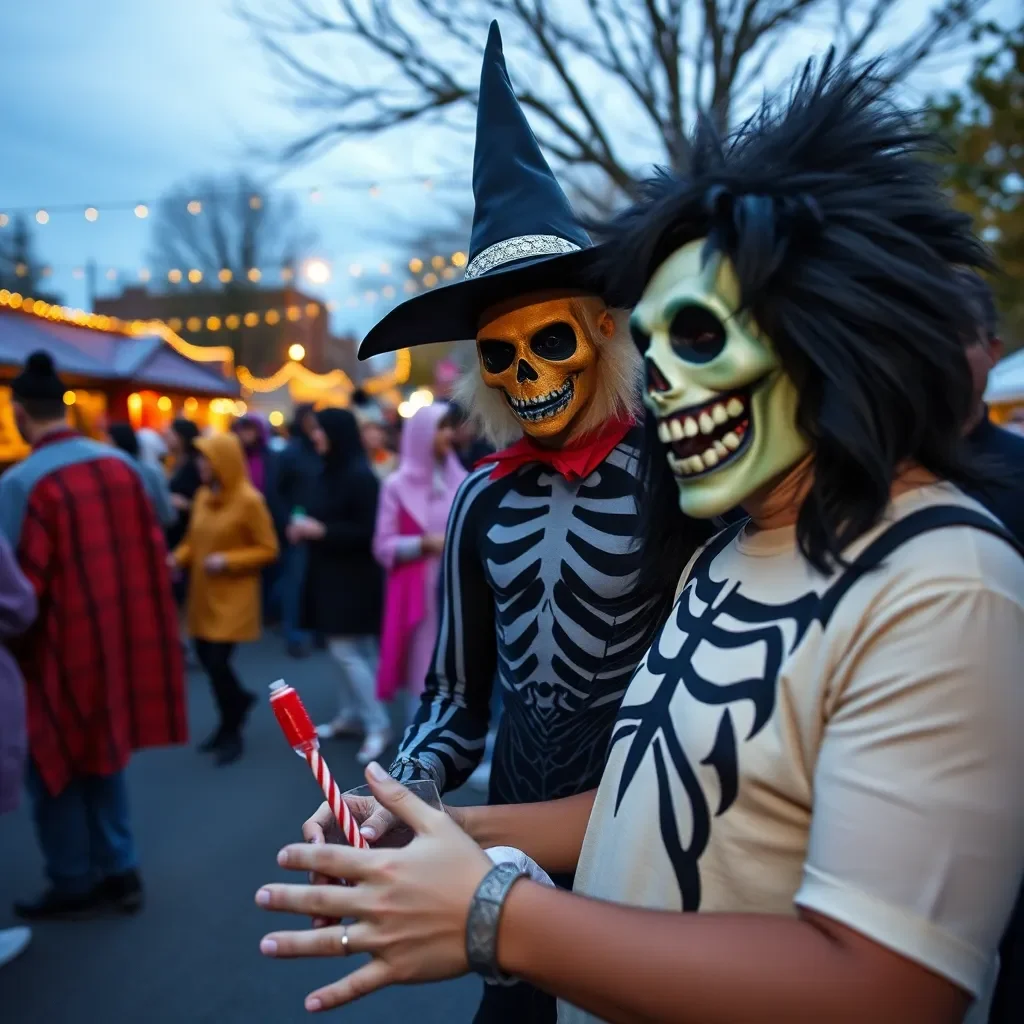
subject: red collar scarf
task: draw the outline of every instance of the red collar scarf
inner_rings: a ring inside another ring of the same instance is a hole
[[[603,462],[634,425],[635,419],[627,418],[612,421],[600,431],[586,436],[571,444],[558,449],[550,449],[537,444],[526,435],[509,447],[481,459],[477,464],[495,463],[489,479],[496,480],[511,474],[525,465],[540,462],[552,468],[570,483],[584,480]]]

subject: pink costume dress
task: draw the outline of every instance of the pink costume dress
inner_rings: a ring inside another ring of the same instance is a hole
[[[437,404],[418,410],[406,423],[401,437],[399,466],[381,485],[373,548],[375,556],[387,572],[386,591],[377,686],[377,698],[390,701],[403,687],[409,692],[411,715],[424,686],[436,640],[438,621],[438,576],[441,558],[421,554],[421,538],[427,535],[444,535],[454,495],[466,474],[454,453],[439,464],[432,449],[438,426],[448,410],[446,405]]]

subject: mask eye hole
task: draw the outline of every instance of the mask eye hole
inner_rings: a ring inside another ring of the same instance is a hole
[[[516,356],[516,346],[510,342],[497,340],[486,340],[479,342],[478,346],[481,359],[485,370],[490,373],[495,374],[503,372],[511,366]]]
[[[640,353],[645,353],[650,345],[651,338],[650,334],[643,330],[637,322],[630,321],[630,331],[634,344]]]
[[[543,327],[532,336],[530,343],[530,350],[540,358],[549,361],[563,361],[574,355],[577,349],[577,338],[576,333],[572,326],[563,322],[554,322]]]
[[[684,306],[677,311],[671,323],[669,331],[672,348],[681,359],[693,363],[705,363],[710,361],[721,353],[726,344],[726,330],[721,321],[706,307],[691,304]]]

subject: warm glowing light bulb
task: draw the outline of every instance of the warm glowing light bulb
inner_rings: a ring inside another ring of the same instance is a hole
[[[46,210],[40,210],[36,212],[35,217],[36,221],[41,225],[47,224],[49,220],[49,215]]]
[[[305,314],[307,318],[314,319],[319,316],[320,308],[316,302],[308,302],[305,307]]]
[[[142,405],[142,398],[140,394],[136,393],[133,393],[128,396],[127,403],[129,409],[138,410]]]
[[[221,319],[216,316],[210,316],[206,322],[207,329],[211,331],[216,331],[220,329],[221,325]]]
[[[298,363],[304,359],[306,354],[304,346],[298,343],[294,343],[289,347],[288,352],[289,358]]]
[[[168,273],[168,280],[174,284],[180,283],[182,279],[182,273],[180,269],[175,268],[170,270]]]
[[[446,260],[441,255],[435,255],[431,260],[432,267],[436,270],[440,270],[446,265]]]
[[[423,284],[429,288],[434,287],[438,282],[438,278],[436,274],[429,272],[423,278]]]
[[[455,271],[453,267],[445,267],[441,273],[442,278],[448,280],[452,279],[455,275]]]
[[[415,274],[419,273],[423,268],[424,265],[422,260],[418,258],[414,258],[409,261],[408,267],[410,271]]]
[[[200,330],[202,326],[202,322],[199,317],[193,316],[188,319],[186,323],[187,329],[191,332],[196,332]]]
[[[232,271],[228,268],[222,268],[218,273],[218,278],[220,282],[227,283],[231,281],[233,276]]]
[[[301,319],[302,313],[300,307],[296,306],[289,306],[286,311],[287,319],[292,322],[295,322]]]
[[[248,280],[255,283],[260,281],[261,277],[261,272],[257,267],[248,268],[247,275]]]
[[[176,317],[172,317],[167,321],[167,325],[172,331],[177,332],[181,330],[182,326],[182,320]]]
[[[409,279],[404,282],[403,288],[406,293],[414,293],[417,289],[417,283],[413,280]]]
[[[282,281],[289,282],[293,280],[294,276],[294,270],[289,266],[285,266],[281,268],[280,275]]]
[[[193,268],[188,271],[188,279],[190,283],[197,284],[201,282],[203,278],[203,275],[201,270]]]
[[[230,330],[235,330],[240,326],[241,320],[237,314],[230,314],[225,319],[224,323],[226,328]]]
[[[17,262],[15,269],[16,276],[21,277],[27,276],[28,272],[28,265],[23,262]]]
[[[247,404],[243,401],[240,400],[233,403],[233,410],[235,415],[239,417],[245,416],[247,412]],[[231,404],[229,401],[229,408]]]
[[[403,401],[398,406],[397,411],[400,417],[405,418],[410,418],[417,411],[417,407],[413,406],[407,401]]]
[[[202,203],[198,200],[192,200],[187,205],[187,211],[192,215],[199,215],[202,211]]]
[[[99,211],[94,207],[87,207],[84,212],[85,219],[90,222],[94,222],[98,219]]]
[[[246,327],[255,327],[259,321],[259,315],[254,312],[250,312],[244,315],[243,322]]]
[[[257,210],[261,208],[263,204],[261,196],[254,194],[249,197],[249,205],[250,209]]]
[[[0,228],[3,228],[7,226],[9,222],[9,216],[5,213],[0,213]]]
[[[269,325],[274,325],[278,323],[280,319],[280,315],[277,310],[271,309],[265,312],[265,322]]]
[[[63,401],[65,405],[70,407],[76,403],[76,395],[74,391],[68,390],[63,395]]]
[[[278,410],[274,410],[269,414],[268,419],[271,426],[276,427],[281,427],[284,422],[284,416],[282,412]]]
[[[145,219],[149,213],[148,207],[144,204],[139,204],[135,205],[134,212],[135,216],[140,219]]]
[[[304,275],[309,282],[315,284],[323,284],[329,281],[331,276],[331,269],[329,264],[325,260],[318,258],[314,258],[306,261],[303,270]]]
[[[143,267],[139,271],[138,275],[140,280],[144,282],[148,282],[151,278],[151,272],[148,268]]]
[[[451,262],[457,267],[462,267],[466,265],[467,259],[466,254],[460,251],[452,254]]]
[[[163,412],[167,412],[171,410],[172,406],[172,402],[169,396],[163,395],[158,399],[157,404],[158,409]]]
[[[185,401],[183,407],[185,414],[193,414],[198,408],[198,400],[194,397],[188,397]]]

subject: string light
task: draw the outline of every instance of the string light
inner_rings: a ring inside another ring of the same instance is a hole
[[[94,207],[87,207],[84,212],[85,219],[90,222],[95,222],[99,216],[99,211]]]
[[[49,214],[45,209],[41,209],[36,212],[35,217],[36,221],[41,225],[47,224],[49,220]]]
[[[431,288],[435,286],[438,282],[437,275],[431,272],[423,276],[423,283],[426,287]]]
[[[182,273],[180,269],[175,268],[168,271],[168,281],[174,284],[180,283],[182,279]]]
[[[144,267],[139,270],[139,280],[143,282],[148,282],[151,278],[151,271],[147,268]]]
[[[199,331],[202,325],[202,322],[200,318],[196,316],[191,316],[186,322],[186,327],[189,332],[195,332]]]
[[[189,213],[194,216],[199,215],[202,211],[202,203],[198,200],[193,200],[188,203],[186,208]]]
[[[257,268],[253,267],[248,269],[247,274],[248,280],[254,283],[259,282],[261,278],[261,271]]]
[[[314,319],[319,316],[320,308],[318,304],[314,302],[308,302],[305,307],[305,314],[307,318]]]
[[[201,270],[193,268],[188,271],[188,281],[193,284],[197,284],[201,282],[203,278],[203,275]]]
[[[182,326],[182,319],[175,317],[171,317],[167,322],[170,329],[176,332],[181,330]]]
[[[414,258],[409,261],[408,268],[413,274],[417,274],[421,272],[424,265],[422,260],[418,258]]]
[[[271,309],[266,311],[264,317],[266,324],[273,326],[278,323],[280,319],[280,315],[277,310]]]
[[[258,194],[254,194],[249,197],[249,207],[253,210],[257,210],[261,208],[263,204],[262,198]]]
[[[329,264],[323,259],[315,258],[306,261],[303,268],[303,273],[307,280],[314,284],[324,284],[330,280],[331,274],[331,269]]]
[[[9,216],[5,213],[0,213],[0,228],[4,228],[8,225],[9,221]]]
[[[290,359],[300,363],[305,358],[306,352],[304,346],[298,343],[293,343],[288,350],[288,355]]]
[[[172,401],[169,396],[163,395],[165,396],[160,396],[157,402],[157,408],[163,412],[167,412],[171,410],[172,406]]]
[[[454,268],[450,267],[446,267],[441,271],[441,276],[445,279],[450,279],[454,278],[455,274]]]
[[[16,264],[15,270],[16,276],[20,277],[24,277],[28,275],[28,265],[22,262]]]
[[[221,319],[216,316],[210,316],[206,322],[206,328],[210,331],[216,331],[220,329],[221,325]]]
[[[280,276],[282,281],[289,282],[293,280],[294,276],[294,270],[290,267],[281,267]]]
[[[73,406],[76,402],[76,396],[75,391],[69,390],[63,393],[63,401],[66,406]]]
[[[232,279],[233,275],[231,270],[227,268],[222,268],[218,273],[218,278],[221,283],[229,283]]]
[[[229,330],[236,330],[240,326],[241,320],[237,314],[230,314],[224,319],[225,327]]]
[[[194,397],[187,397],[183,406],[183,410],[187,416],[194,414],[198,408],[198,400]]]
[[[460,251],[453,254],[451,260],[455,267],[462,267],[466,265],[467,261],[467,255],[463,252]]]
[[[446,262],[445,258],[439,255],[434,255],[431,260],[431,264],[434,269],[439,271],[445,266]]]
[[[284,424],[284,414],[279,410],[274,410],[269,413],[268,420],[271,426],[279,428]]]
[[[243,322],[246,327],[255,327],[259,322],[259,315],[254,312],[249,312],[244,315]]]
[[[134,207],[134,213],[137,218],[144,219],[148,216],[149,210],[146,204],[140,203]]]

